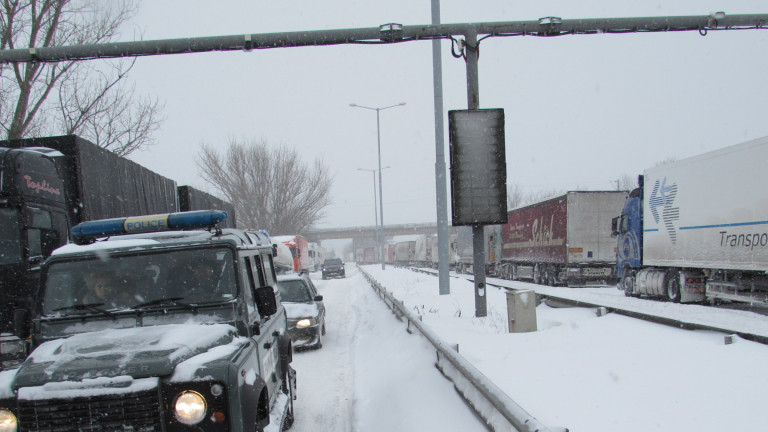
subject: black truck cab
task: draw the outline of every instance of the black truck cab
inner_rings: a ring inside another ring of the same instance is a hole
[[[0,147],[0,291],[3,295],[3,300],[0,304],[0,331],[3,335],[0,340],[0,370],[19,364],[26,354],[24,346],[27,334],[22,334],[15,316],[17,311],[31,311],[39,280],[39,269],[43,260],[51,251],[67,241],[68,225],[66,211],[65,191],[54,161],[52,149],[34,148],[15,149]],[[22,339],[6,337],[14,333]]]

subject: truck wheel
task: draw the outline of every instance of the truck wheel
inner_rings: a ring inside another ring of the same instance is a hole
[[[557,285],[556,274],[556,269],[552,268],[548,268],[546,272],[546,281],[547,285],[552,286],[554,286],[553,287]]]
[[[668,300],[676,303],[680,303],[681,299],[681,292],[679,276],[679,272],[671,272],[667,275],[666,282],[666,293]]]
[[[634,278],[631,274],[627,276],[626,270],[620,282],[620,286],[624,293],[628,297],[636,297],[633,291]]]

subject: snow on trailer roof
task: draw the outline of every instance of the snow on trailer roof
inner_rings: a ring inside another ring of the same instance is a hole
[[[696,155],[673,161],[668,164],[662,164],[649,168],[644,171],[646,174],[669,169],[670,166],[684,166],[691,163],[715,158],[719,160],[723,156],[735,152],[739,152],[744,150],[768,145],[768,136],[754,139]]]
[[[293,242],[298,237],[302,237],[299,235],[281,235],[279,236],[275,236],[271,237],[272,241],[275,242]]]
[[[407,235],[399,235],[386,238],[389,243],[394,243],[412,241],[416,241],[420,238],[422,238],[426,236],[423,234],[409,234]]]
[[[10,149],[19,150],[26,150],[33,151],[44,154],[50,157],[62,157],[66,155],[57,150],[45,147],[16,147]]]

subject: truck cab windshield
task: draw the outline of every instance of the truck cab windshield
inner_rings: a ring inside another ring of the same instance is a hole
[[[228,248],[179,250],[151,254],[106,256],[100,253],[98,258],[74,261],[51,262],[44,280],[43,314],[47,316],[80,315],[100,310],[113,310],[147,308],[153,305],[165,308],[177,305],[185,306],[229,301],[237,296],[237,288],[232,253]]]

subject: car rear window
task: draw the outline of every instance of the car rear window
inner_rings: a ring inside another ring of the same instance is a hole
[[[277,283],[278,288],[282,301],[299,303],[306,302],[310,302],[312,299],[308,288],[301,280],[284,280]]]

